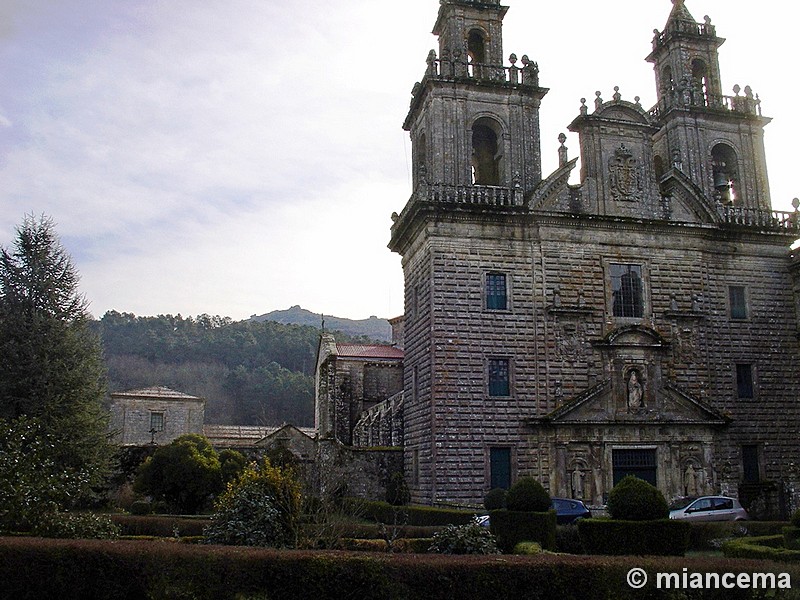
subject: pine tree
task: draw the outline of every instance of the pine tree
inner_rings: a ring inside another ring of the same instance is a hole
[[[107,433],[107,415],[102,405],[105,392],[105,372],[98,337],[89,329],[90,319],[86,300],[78,291],[79,277],[71,258],[62,245],[49,218],[27,216],[18,228],[13,247],[0,249],[0,418],[10,420],[26,417],[36,419],[50,438],[58,441],[51,448],[51,459],[67,473],[80,473],[90,487],[101,483],[111,456]]]

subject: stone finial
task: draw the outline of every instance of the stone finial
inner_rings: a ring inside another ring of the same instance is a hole
[[[515,65],[518,59],[515,53],[512,53],[509,57],[509,61],[512,66]]]
[[[738,83],[733,86],[733,90],[735,94],[736,95],[738,96],[741,90],[741,88]]]
[[[750,99],[753,99],[753,92],[751,86],[748,85],[744,87],[745,96]]]
[[[792,200],[792,206],[794,207],[795,211],[799,211],[797,210],[800,209],[800,198],[797,198],[797,197]]]
[[[614,89],[613,100],[616,102],[620,102],[622,97],[619,91],[619,86],[615,86]]]
[[[581,102],[580,113],[582,115],[587,115],[588,113],[588,108],[586,104],[586,98],[581,98],[580,101]]]
[[[641,98],[639,96],[635,96],[634,98],[635,104],[638,108],[642,108],[641,102]]]
[[[557,285],[553,290],[553,306],[556,307],[560,307],[561,305],[561,300],[560,289]]]
[[[567,164],[568,160],[568,151],[565,145],[566,137],[565,133],[559,133],[558,140],[561,144],[558,150],[559,160],[559,166],[563,166]]]
[[[594,103],[595,101],[595,110],[599,110],[602,106],[603,102],[601,95],[601,91],[596,91],[595,93],[596,97]]]
[[[708,14],[703,16],[705,25],[709,26],[712,24],[711,19]]]

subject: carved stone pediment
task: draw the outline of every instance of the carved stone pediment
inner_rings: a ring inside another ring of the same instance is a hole
[[[622,326],[612,331],[601,340],[595,342],[595,346],[610,348],[666,348],[669,344],[658,332],[650,328],[638,325]]]
[[[653,402],[640,406],[630,406],[618,401],[619,394],[615,394],[611,379],[607,379],[576,396],[551,413],[534,421],[540,424],[554,426],[595,425],[651,425],[655,426],[675,425],[724,426],[730,421],[726,416],[671,383],[666,384],[656,391]]]

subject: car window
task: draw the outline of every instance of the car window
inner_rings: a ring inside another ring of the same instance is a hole
[[[729,510],[733,508],[733,503],[732,499],[724,498],[714,498],[714,510]]]
[[[711,499],[707,498],[702,499],[698,500],[689,507],[689,510],[693,511],[706,510],[710,510],[712,505]]]

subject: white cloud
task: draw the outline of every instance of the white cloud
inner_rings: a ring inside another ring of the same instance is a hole
[[[0,231],[6,241],[25,212],[52,214],[83,275],[83,286],[97,314],[112,308],[141,314],[214,312],[239,318],[295,304],[342,316],[395,315],[403,309],[399,258],[387,251],[391,211],[399,211],[409,196],[407,134],[401,130],[413,83],[423,75],[427,51],[437,44],[430,32],[438,6],[435,0],[408,0],[402,3],[296,0],[286,3],[257,0],[161,1],[88,0],[72,13],[64,3],[39,0],[33,4],[14,2],[14,27],[0,33],[0,57],[14,68],[0,73]],[[551,6],[516,0],[505,21],[505,53],[527,54],[541,66],[542,84],[552,88],[542,105],[542,149],[545,172],[556,167],[557,136],[578,113],[579,99],[600,90],[607,99],[618,84],[626,100],[638,94],[646,106],[655,102],[652,69],[645,61],[654,27],[663,27],[670,3],[618,0],[611,15],[607,5],[588,0]],[[765,113],[778,117],[766,134],[775,201],[797,195],[790,164],[797,127],[792,116],[793,82],[770,57],[786,51],[790,20],[773,20],[774,35],[750,28],[751,3],[716,0],[689,0],[698,20],[707,11],[728,41],[721,51],[725,86],[750,83],[763,96]],[[578,155],[577,138],[569,137],[570,155]],[[760,7],[767,14],[777,0],[765,0]],[[10,3],[1,3],[0,17],[8,14]]]

